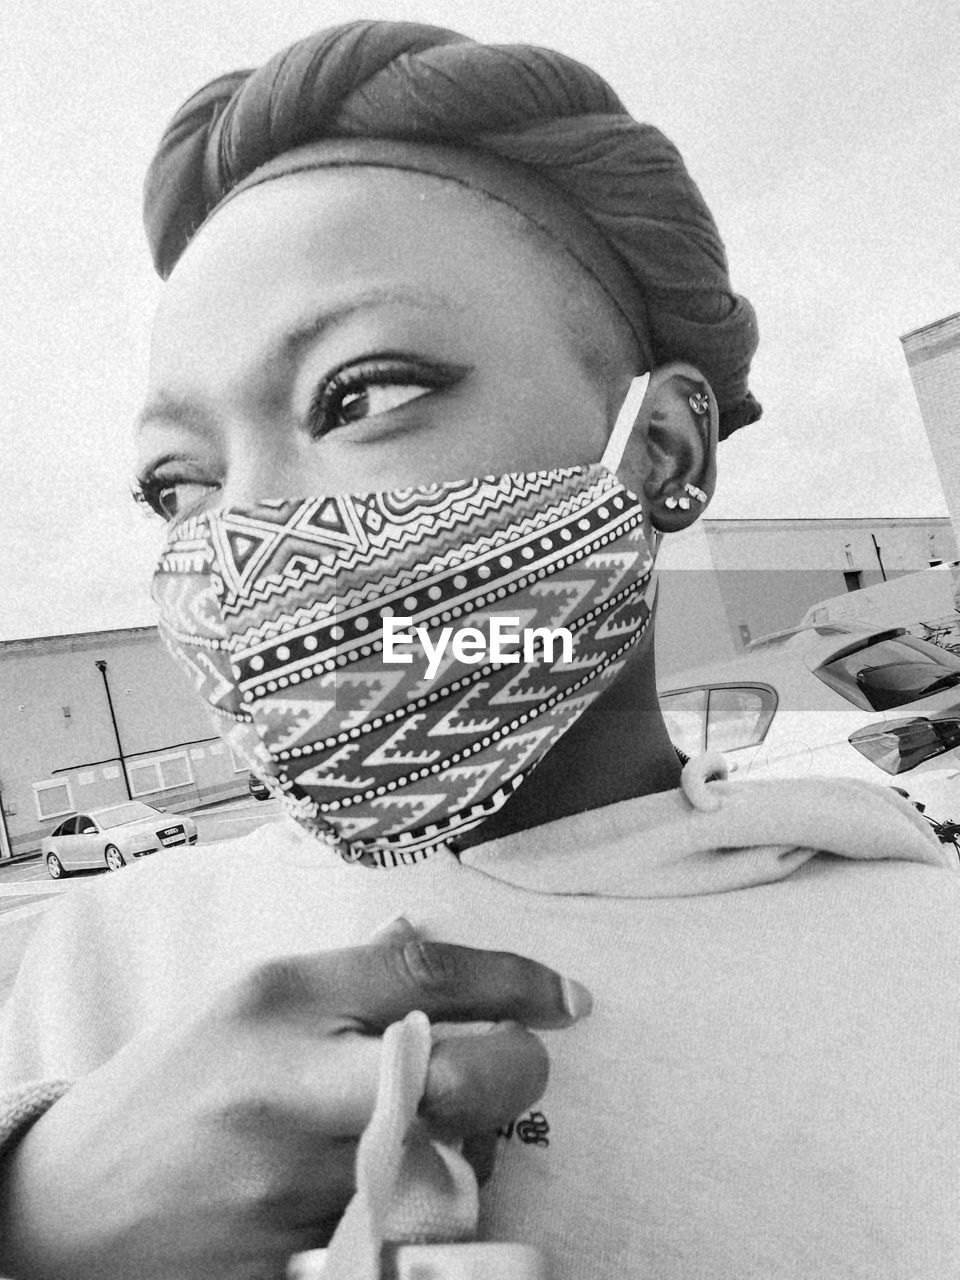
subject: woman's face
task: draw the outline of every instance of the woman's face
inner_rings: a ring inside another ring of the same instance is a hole
[[[166,285],[154,332],[148,400],[138,427],[141,483],[149,500],[171,517],[208,501],[240,505],[264,498],[365,491],[597,461],[607,436],[610,389],[599,386],[578,357],[563,280],[533,237],[520,233],[497,205],[450,182],[399,171],[366,168],[320,170],[289,176],[254,187],[221,209],[191,243]]]

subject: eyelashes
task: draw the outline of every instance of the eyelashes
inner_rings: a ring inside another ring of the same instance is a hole
[[[407,354],[390,352],[349,363],[324,378],[313,393],[302,428],[312,440],[320,440],[337,430],[388,416],[407,404],[461,382],[472,370],[467,366],[427,360]],[[180,452],[157,459],[138,477],[131,492],[134,501],[167,522],[180,519],[210,503],[211,495],[221,492],[223,477],[215,481],[203,473],[208,469],[189,454]],[[401,417],[396,421],[405,430],[413,420]],[[363,440],[363,436],[350,432],[349,440]],[[378,437],[372,432],[366,438],[372,444]]]
[[[170,476],[160,477],[148,474],[137,480],[130,493],[135,503],[167,522],[179,519],[202,506],[205,500],[211,494],[219,491],[219,485],[213,482]]]
[[[383,415],[433,391],[456,385],[469,371],[468,367],[439,362],[428,362],[407,356],[390,354],[342,367],[319,385],[312,399],[308,415],[308,428],[312,438],[317,439],[340,427]]]
[[[159,514],[156,508],[156,495],[153,491],[153,485],[148,479],[135,481],[130,490],[130,497],[137,505],[150,514]]]

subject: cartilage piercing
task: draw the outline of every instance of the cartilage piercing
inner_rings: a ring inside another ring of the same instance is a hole
[[[688,403],[695,414],[702,415],[709,409],[709,398],[705,392],[695,392],[689,396]]]

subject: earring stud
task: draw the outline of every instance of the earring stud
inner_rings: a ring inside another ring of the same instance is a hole
[[[685,511],[691,509],[691,498],[701,505],[705,504],[707,500],[707,494],[697,486],[687,483],[684,487],[684,493],[679,496],[672,494],[664,498],[664,506],[670,510],[680,509]]]
[[[695,392],[689,396],[688,403],[695,414],[702,415],[709,409],[709,399],[705,392]]]

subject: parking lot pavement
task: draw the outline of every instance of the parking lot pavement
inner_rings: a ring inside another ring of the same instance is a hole
[[[231,804],[204,811],[195,812],[193,816],[198,832],[198,843],[209,843],[238,838],[269,822],[276,821],[280,816],[279,802],[275,800],[260,801],[244,799]]]

